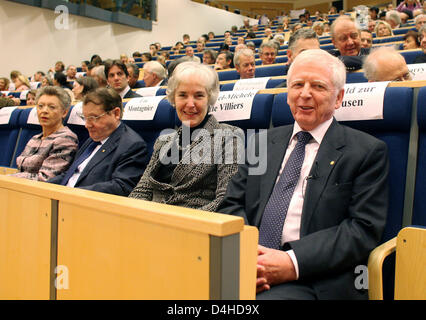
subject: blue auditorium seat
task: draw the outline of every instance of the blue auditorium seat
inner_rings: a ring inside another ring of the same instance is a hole
[[[87,130],[83,124],[72,124],[68,122],[69,120],[70,115],[74,106],[71,106],[69,111],[66,117],[65,118],[65,122],[68,128],[74,132],[77,136],[78,137],[79,147],[89,138],[89,134]]]
[[[405,58],[407,64],[413,64],[414,61],[417,56],[422,54],[422,50],[418,49],[420,50],[412,50],[402,51],[398,52]]]
[[[19,127],[19,116],[22,110],[17,108],[12,111],[8,124],[0,124],[0,166],[10,167],[11,163],[15,150],[16,145],[19,137],[20,128]]]
[[[410,129],[413,92],[412,88],[392,87],[386,89],[384,100],[384,119],[379,120],[357,121],[343,121],[340,123],[368,133],[384,141],[388,147],[390,162],[389,185],[389,206],[387,222],[383,236],[381,241],[386,241],[396,236],[402,225],[407,166],[409,142],[410,138]],[[287,93],[282,93],[275,96],[272,112],[272,125],[275,127],[295,123],[287,102]]]
[[[272,65],[256,67],[255,72],[255,77],[262,77],[279,76],[283,76],[287,74],[287,66],[283,64],[275,64],[273,65]]]
[[[414,206],[413,211],[412,224],[426,226],[426,196],[425,198],[426,190],[426,87],[422,87],[419,91],[417,107],[417,115],[419,131],[418,150],[415,191],[414,196]]]
[[[15,154],[13,158],[11,167],[16,168],[16,158],[21,154],[29,140],[35,135],[41,133],[42,129],[40,125],[32,124],[27,123],[30,113],[33,108],[29,108],[22,110],[19,116],[18,124],[21,130],[21,132],[18,140]]]
[[[226,70],[218,72],[219,81],[236,80],[240,77],[238,73],[235,69],[231,69],[233,70]]]
[[[139,134],[144,139],[148,146],[149,156],[152,154],[153,148],[155,141],[158,137],[163,129],[171,128],[175,128],[175,110],[165,98],[159,104],[157,109],[153,120],[123,120],[123,122],[129,126]],[[124,107],[126,103],[123,103],[123,109]]]
[[[412,108],[413,92],[413,88],[395,87],[386,88],[384,99],[383,119],[379,120],[357,121],[345,121],[340,123],[368,133],[383,141],[387,144],[390,163],[389,180],[389,207],[387,221],[384,233],[382,239],[383,242],[395,237],[402,227],[402,223],[406,180],[408,156],[408,152],[410,137],[411,114]]]
[[[346,83],[357,83],[368,82],[368,79],[366,79],[363,72],[348,72],[346,78]]]

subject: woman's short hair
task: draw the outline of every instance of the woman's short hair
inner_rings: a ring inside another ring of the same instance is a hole
[[[101,87],[87,93],[84,97],[83,102],[84,105],[91,102],[96,105],[101,106],[104,111],[107,112],[119,107],[122,114],[122,100],[120,95],[112,88],[107,88]]]
[[[420,47],[419,34],[419,33],[414,30],[410,30],[405,34],[403,39],[405,40],[410,37],[412,37],[413,38],[415,42],[417,47]]]
[[[188,61],[179,64],[175,69],[171,78],[169,79],[166,94],[167,94],[167,98],[172,105],[175,105],[175,94],[178,87],[182,82],[191,79],[197,78],[201,80],[200,85],[204,86],[208,96],[208,105],[212,106],[215,104],[219,94],[219,81],[217,73],[210,67],[196,62]]]
[[[383,21],[379,20],[379,22],[378,20],[374,29],[374,31],[376,34],[377,37],[378,35],[378,30],[380,25],[383,25],[389,30],[390,34],[389,36],[394,36],[393,31],[390,25],[385,21]]]
[[[68,110],[71,104],[71,98],[69,94],[62,88],[57,86],[47,86],[41,88],[37,90],[37,94],[35,99],[36,103],[37,104],[41,96],[46,95],[52,96],[56,96],[59,99],[61,106],[64,110]]]
[[[93,78],[91,77],[80,77],[75,80],[77,83],[83,86],[83,90],[81,94],[83,97],[89,92],[98,88],[99,86],[98,82]]]

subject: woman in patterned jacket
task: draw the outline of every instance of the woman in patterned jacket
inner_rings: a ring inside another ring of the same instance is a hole
[[[36,103],[37,115],[42,129],[42,133],[35,135],[30,139],[21,155],[16,158],[17,165],[19,172],[12,175],[13,176],[41,181],[46,181],[55,176],[60,174],[68,168],[73,159],[78,147],[78,137],[69,128],[63,125],[63,121],[68,111],[71,101],[70,96],[60,87],[47,86],[39,90],[36,97]]]

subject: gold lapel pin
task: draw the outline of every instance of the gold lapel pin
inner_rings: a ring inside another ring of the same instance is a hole
[[[105,149],[102,149],[102,152],[105,152]]]
[[[331,161],[330,164],[330,165],[334,165],[335,163],[335,161]]]

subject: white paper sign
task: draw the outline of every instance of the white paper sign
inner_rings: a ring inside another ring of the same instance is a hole
[[[367,82],[365,83],[353,83],[345,84],[345,92],[341,107],[335,111],[334,117],[335,115],[336,120],[341,121],[366,120],[383,119],[383,107],[385,90],[389,83],[390,82]]]
[[[248,90],[260,90],[265,89],[268,81],[269,81],[270,77],[258,77],[260,78],[242,79],[238,80],[235,84],[233,90],[233,91]]]
[[[29,115],[27,120],[27,124],[31,124],[40,125],[39,120],[37,114],[37,109],[35,106],[31,111]]]
[[[165,98],[165,96],[153,96],[149,97],[134,98],[128,101],[125,106],[123,114],[123,120],[153,120],[154,117],[159,104],[161,100]]]
[[[78,103],[74,105],[74,106],[71,110],[70,115],[67,122],[68,124],[83,125],[83,126],[85,125],[85,121],[78,115],[81,114],[82,114],[82,110],[83,102],[78,102]]]
[[[76,78],[85,77],[86,76],[86,72],[77,72],[76,74]]]
[[[27,94],[29,91],[30,90],[25,90],[21,92],[20,95],[20,100],[26,100]]]
[[[418,64],[411,64],[407,65],[412,77],[412,80],[426,80],[426,63],[420,63]]]
[[[8,124],[10,120],[10,119],[12,112],[18,107],[2,107],[4,108],[0,108],[0,124]]]
[[[138,94],[142,96],[142,97],[155,96],[157,92],[160,87],[161,86],[155,86],[153,87],[148,87],[140,88],[135,92]]]
[[[30,82],[30,89],[35,90],[37,89],[39,84],[41,83],[39,82]]]
[[[214,115],[218,122],[224,121],[245,120],[250,118],[253,100],[258,90],[246,90],[244,91],[223,91],[219,93],[219,96],[215,105],[211,107],[210,114]]]

